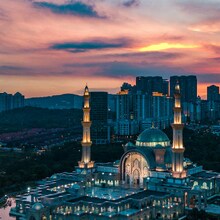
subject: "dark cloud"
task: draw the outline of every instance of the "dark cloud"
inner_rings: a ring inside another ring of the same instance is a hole
[[[94,8],[94,6],[86,4],[82,2],[78,1],[73,1],[75,2],[72,2],[64,4],[58,4],[47,2],[35,2],[33,3],[35,7],[39,8],[48,9],[57,14],[66,14],[84,17],[105,18],[104,17],[104,16],[99,15],[97,11]]]
[[[219,0],[209,1],[187,0],[181,0],[177,2],[177,4],[182,10],[184,12],[190,15],[198,16],[199,17],[202,19],[202,23],[207,22],[212,22],[210,23],[217,22],[218,22],[220,18],[220,7]]]
[[[127,0],[123,2],[123,6],[128,7],[137,6],[141,3],[140,2],[139,0]]]
[[[89,74],[89,75],[107,77],[121,78],[128,77],[134,77],[140,75],[161,75],[166,77],[171,74],[183,72],[182,68],[169,67],[162,65],[161,65],[156,62],[154,62],[156,63],[144,61],[146,62],[124,62],[115,61],[111,62],[102,62],[92,63],[76,64],[78,63],[70,64],[66,64],[65,67],[80,68],[87,68],[91,70]]]
[[[15,66],[3,65],[1,66],[0,67],[0,75],[3,76],[26,76],[35,75],[35,74],[33,71],[35,70],[27,67],[19,66]]]
[[[119,62],[115,61],[115,62],[104,63],[106,64],[102,66],[102,70],[96,74],[101,76],[106,75],[112,77],[117,77],[117,78],[142,75],[158,75],[167,76],[167,73],[177,73],[181,70],[180,69],[169,67],[162,66],[155,64],[154,64],[151,62],[147,63],[147,62],[136,63],[124,62]]]
[[[152,59],[160,61],[164,59],[173,59],[180,58],[185,56],[185,54],[176,52],[177,53],[171,52],[161,52],[155,51],[157,52],[140,52],[130,53],[112,54],[108,54],[103,56],[110,57],[119,57],[123,58],[124,57],[133,58],[137,57],[138,58],[148,59]]]
[[[29,68],[17,66],[12,66],[2,65],[4,66],[0,66],[0,72],[1,70],[6,71],[12,71],[15,70],[13,71],[22,70],[28,70]]]
[[[198,74],[197,77],[199,82],[202,83],[220,83],[220,73],[207,73],[205,74]]]
[[[219,63],[220,63],[220,57],[213,57],[208,59],[209,61],[213,61]]]
[[[123,39],[119,39],[117,40],[95,40],[91,41],[75,42],[69,42],[59,43],[53,44],[50,48],[50,49],[59,50],[65,50],[69,52],[74,53],[85,52],[91,50],[100,50],[114,48],[122,48],[128,46],[129,46],[130,43],[129,40]]]
[[[0,21],[9,21],[10,20],[7,14],[4,10],[0,8]]]

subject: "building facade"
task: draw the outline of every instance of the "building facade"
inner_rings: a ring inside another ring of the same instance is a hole
[[[180,85],[181,95],[181,102],[192,102],[192,103],[196,102],[197,96],[197,77],[194,75],[189,75],[187,76],[171,76],[170,79],[170,96],[173,97],[174,97],[175,91],[175,86],[178,81]]]
[[[90,93],[91,97],[90,99],[91,113],[91,119],[92,123],[91,128],[91,137],[93,141],[94,144],[106,144],[110,142],[110,128],[108,124],[108,93],[106,92],[92,92]]]
[[[5,111],[11,110],[16,108],[20,108],[24,107],[24,96],[20,93],[18,92],[14,94],[14,95],[6,93],[0,93],[0,112]]]
[[[219,87],[214,85],[210,85],[212,86],[207,87],[207,100],[210,101],[220,101]]]

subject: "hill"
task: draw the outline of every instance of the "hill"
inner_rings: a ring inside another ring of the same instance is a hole
[[[47,109],[32,107],[23,107],[25,108],[14,109],[9,111],[1,112],[0,115],[0,133],[13,132],[19,131],[24,129],[37,128],[66,128],[75,126],[80,125],[82,117],[82,110],[80,109]]]
[[[25,106],[29,106],[36,107],[54,109],[70,109],[74,108],[77,109],[81,109],[82,107],[83,97],[81,96],[76,95],[72,94],[61,94],[63,95],[58,95],[43,97],[29,98],[25,99]]]

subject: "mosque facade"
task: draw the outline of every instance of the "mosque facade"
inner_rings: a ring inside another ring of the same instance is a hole
[[[40,181],[38,187],[34,188],[30,192],[16,197],[16,207],[11,209],[10,214],[20,220],[43,220],[98,219],[129,219],[133,220],[162,219],[178,219],[184,215],[193,208],[204,209],[215,215],[220,215],[220,213],[210,206],[209,199],[214,197],[219,193],[220,179],[219,173],[204,170],[202,166],[198,166],[185,157],[184,159],[183,132],[184,125],[181,120],[181,97],[179,85],[177,84],[175,90],[174,115],[174,120],[172,125],[173,131],[173,138],[172,145],[166,134],[153,126],[149,129],[142,132],[138,137],[135,144],[129,142],[124,147],[124,152],[119,161],[112,163],[100,163],[92,161],[91,149],[92,143],[90,136],[90,129],[91,125],[90,116],[90,107],[89,102],[90,96],[88,87],[86,86],[84,92],[84,103],[83,110],[84,114],[82,124],[83,128],[82,149],[82,157],[74,171],[55,174],[51,177]]]

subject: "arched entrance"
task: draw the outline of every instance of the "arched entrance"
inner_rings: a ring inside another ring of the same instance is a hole
[[[44,215],[42,215],[41,220],[47,220],[47,217]]]
[[[143,186],[143,179],[148,176],[149,176],[149,165],[146,158],[140,152],[132,151],[128,152],[123,155],[121,159],[120,168],[121,180],[126,184],[138,186]]]
[[[133,172],[133,181],[134,185],[139,185],[140,183],[140,173],[136,168]]]

